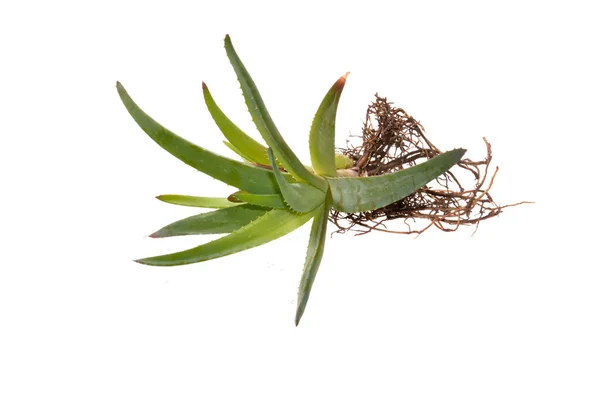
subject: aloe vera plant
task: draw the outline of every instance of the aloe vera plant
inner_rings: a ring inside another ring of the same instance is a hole
[[[266,146],[253,139],[233,123],[216,104],[207,86],[203,83],[203,94],[209,112],[226,139],[225,144],[245,161],[240,162],[211,152],[184,139],[159,124],[138,107],[118,81],[117,90],[124,105],[137,124],[158,144],[174,156],[200,171],[238,189],[227,198],[197,197],[178,195],[164,195],[156,198],[169,203],[215,210],[177,221],[153,233],[151,237],[167,237],[196,234],[226,234],[210,242],[184,251],[136,260],[142,264],[158,266],[174,266],[200,262],[232,254],[267,243],[287,234],[313,219],[303,273],[299,288],[295,323],[298,324],[304,312],[323,255],[329,213],[332,208],[344,212],[360,212],[380,208],[401,199],[447,171],[461,159],[466,150],[454,149],[416,166],[385,175],[369,177],[341,177],[340,169],[352,166],[352,162],[334,151],[335,121],[338,103],[346,81],[347,73],[339,78],[328,91],[317,110],[309,134],[309,143],[312,168],[303,165],[285,141],[271,118],[251,77],[233,47],[230,38],[225,36],[226,53],[239,81],[248,110]]]

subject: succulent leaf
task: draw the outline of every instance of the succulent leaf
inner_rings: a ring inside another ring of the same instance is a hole
[[[345,155],[336,153],[335,156],[335,163],[336,169],[344,169],[351,168],[353,165],[353,161]]]
[[[386,206],[407,196],[447,171],[460,160],[465,153],[465,149],[455,149],[435,157],[421,164],[389,174],[369,177],[337,178],[328,178],[333,201],[333,207],[340,211],[349,213],[369,211]]]
[[[254,162],[253,160],[249,158],[232,144],[231,143],[227,141],[223,141],[224,144],[231,150],[239,156],[246,161],[250,163]]]
[[[266,147],[261,144],[245,133],[226,116],[218,106],[214,100],[207,86],[203,82],[203,92],[206,105],[213,119],[223,134],[235,149],[237,149],[242,157],[256,163],[263,164],[268,164],[266,151]]]
[[[250,75],[241,61],[234,48],[228,35],[225,37],[225,48],[230,62],[233,67],[239,81],[247,107],[258,130],[268,146],[272,148],[278,160],[293,177],[300,181],[306,182],[325,191],[327,188],[327,182],[320,176],[310,173],[293,152],[281,135],[271,118],[269,114],[258,90]]]
[[[295,319],[296,326],[298,325],[306,307],[315,278],[323,256],[326,237],[326,232],[329,212],[331,205],[331,197],[328,193],[325,203],[318,210],[313,220],[303,273],[300,284],[298,295],[297,309]]]
[[[205,261],[225,256],[268,243],[289,233],[314,218],[302,276],[299,288],[295,322],[297,326],[303,315],[323,256],[329,213],[332,207],[346,213],[363,212],[383,207],[411,194],[455,165],[466,152],[462,149],[452,150],[416,166],[390,174],[368,177],[335,177],[357,174],[352,161],[342,154],[335,154],[335,119],[340,98],[348,73],[338,79],[324,97],[312,122],[309,139],[312,167],[303,165],[284,140],[270,116],[252,78],[241,61],[227,35],[225,39],[225,49],[239,81],[247,107],[258,130],[268,147],[263,145],[246,134],[225,115],[215,102],[207,87],[203,82],[203,94],[208,110],[226,139],[225,145],[249,163],[240,162],[215,154],[184,139],[159,124],[138,107],[118,81],[117,88],[121,100],[137,124],[158,144],[183,162],[212,177],[241,190],[227,198],[201,197],[171,194],[158,196],[161,201],[179,205],[218,209],[173,222],[150,236],[154,238],[202,234],[228,234],[212,241],[184,251],[136,260],[140,263],[157,266],[175,266]]]
[[[141,110],[128,94],[123,86],[117,81],[117,87],[120,97],[130,114],[139,126],[159,145],[173,155],[194,168],[227,184],[249,192],[260,194],[271,194],[278,193],[278,187],[272,171],[235,161],[211,152],[184,139],[165,128]]]
[[[287,209],[287,207],[281,195],[282,194],[255,194],[239,191],[230,196],[229,198],[255,205],[270,208],[283,209]]]
[[[230,233],[236,230],[265,214],[270,209],[248,204],[242,204],[240,205],[216,210],[211,212],[203,213],[179,220],[164,227],[149,236],[153,238],[161,238],[186,235],[215,234],[219,234]]]
[[[238,205],[238,204],[230,202],[227,198],[206,197],[202,197],[182,195],[170,194],[166,194],[157,196],[156,198],[164,202],[172,204],[185,206],[205,208],[225,208]]]
[[[288,182],[276,165],[274,156],[270,147],[267,153],[285,203],[293,210],[300,213],[310,212],[319,206],[322,205],[325,199],[325,193],[317,188],[309,184],[300,182],[292,183]]]
[[[338,79],[326,94],[319,107],[316,113],[311,126],[309,138],[309,144],[312,166],[316,173],[323,176],[336,177],[335,142],[335,121],[338,104],[346,81],[347,73]]]
[[[297,214],[289,210],[279,209],[273,209],[237,230],[225,236],[210,242],[185,251],[159,256],[136,260],[139,263],[156,266],[173,266],[189,264],[214,259],[235,253],[267,243],[288,234],[308,221],[314,216],[316,212]]]

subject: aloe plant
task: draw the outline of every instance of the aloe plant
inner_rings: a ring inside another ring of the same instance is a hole
[[[370,177],[339,177],[349,175],[339,170],[352,166],[352,162],[334,151],[335,123],[337,107],[348,74],[339,78],[328,91],[317,110],[309,134],[309,143],[312,168],[303,165],[285,141],[271,118],[256,86],[232,45],[230,38],[225,36],[225,47],[227,55],[241,86],[245,101],[254,123],[266,146],[253,139],[233,123],[216,104],[207,86],[203,82],[203,94],[209,112],[226,139],[225,144],[245,161],[240,162],[211,152],[180,137],[154,120],[138,107],[118,81],[117,89],[123,103],[137,124],[158,144],[174,156],[200,171],[238,189],[227,198],[197,197],[178,195],[164,195],[156,198],[169,203],[215,210],[177,221],[153,233],[151,237],[167,237],[196,234],[227,234],[210,242],[184,251],[136,260],[142,264],[158,266],[174,266],[200,262],[232,254],[270,242],[287,234],[313,219],[303,273],[299,288],[295,321],[297,326],[303,314],[324,252],[328,216],[331,208],[347,213],[367,211],[383,207],[403,198],[447,171],[461,159],[466,150],[456,148],[419,165],[389,174]]]

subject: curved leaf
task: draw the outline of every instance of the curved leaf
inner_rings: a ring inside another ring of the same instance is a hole
[[[327,185],[323,178],[309,172],[292,151],[281,135],[271,118],[266,108],[261,96],[248,72],[235,51],[228,34],[225,39],[225,47],[227,55],[240,83],[247,107],[258,130],[268,146],[272,148],[277,158],[288,172],[298,180],[307,182],[312,185],[319,188],[324,191],[327,189]]]
[[[323,204],[326,194],[317,188],[306,183],[291,183],[286,180],[276,165],[272,150],[269,147],[268,152],[268,156],[285,203],[293,210],[300,213],[310,212],[319,206]]]
[[[239,205],[231,202],[225,198],[207,197],[202,197],[182,195],[170,194],[156,196],[156,198],[164,202],[172,204],[185,206],[205,208],[224,208]]]
[[[272,171],[241,163],[221,156],[204,149],[180,137],[162,126],[141,110],[128,94],[123,86],[117,81],[117,87],[120,97],[130,114],[140,127],[158,144],[173,155],[187,164],[206,174],[227,184],[243,190],[260,194],[271,194],[279,192]]]
[[[247,204],[240,205],[200,214],[183,219],[170,224],[150,235],[153,238],[161,238],[186,235],[213,234],[219,234],[230,233],[238,229],[265,214],[270,209]]]
[[[333,201],[333,208],[346,213],[363,212],[383,207],[404,198],[429,182],[447,171],[461,159],[466,150],[462,149],[455,149],[435,157],[421,164],[399,171],[390,174],[368,177],[342,178],[328,178]]]
[[[336,81],[327,93],[321,103],[316,113],[311,126],[309,140],[309,144],[312,166],[316,173],[320,175],[332,177],[336,176],[335,143],[335,121],[338,105],[348,72]]]
[[[316,214],[313,220],[303,273],[299,287],[297,309],[295,319],[296,326],[298,325],[306,307],[315,278],[323,256],[326,237],[326,231],[331,202],[329,193],[325,202],[322,207],[318,209]]]
[[[313,217],[315,213],[296,214],[289,210],[273,209],[241,228],[225,236],[200,246],[187,250],[171,254],[140,259],[135,262],[156,266],[172,266],[189,264],[214,259],[235,253],[270,242],[289,233],[304,224]]]
[[[241,191],[231,194],[230,198],[240,201],[259,206],[270,208],[283,209],[288,209],[284,202],[281,194],[253,194]]]
[[[249,158],[238,149],[232,144],[227,141],[223,141],[223,142],[227,148],[228,146],[228,148],[239,156],[246,161],[251,163],[254,162],[254,161]]]
[[[266,147],[261,144],[246,134],[225,115],[215,102],[206,84],[203,81],[202,85],[205,102],[210,113],[213,119],[223,134],[232,145],[241,153],[244,158],[257,163],[264,164],[268,164],[266,152]]]

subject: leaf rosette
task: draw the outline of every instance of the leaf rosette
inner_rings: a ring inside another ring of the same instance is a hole
[[[244,132],[228,118],[215,101],[207,86],[203,82],[203,94],[209,113],[226,140],[224,144],[244,161],[237,161],[209,151],[186,140],[164,127],[144,112],[133,100],[122,85],[117,81],[117,90],[123,103],[134,120],[150,138],[171,154],[199,171],[238,189],[227,198],[197,197],[170,194],[156,197],[162,201],[178,205],[215,209],[174,222],[152,234],[152,238],[207,234],[227,234],[212,241],[184,251],[136,260],[140,263],[155,266],[176,266],[205,261],[237,253],[270,242],[291,232],[312,219],[312,225],[304,267],[299,289],[295,322],[297,326],[305,310],[316,275],[324,253],[328,216],[331,208],[344,212],[362,212],[380,208],[402,199],[447,171],[461,159],[466,150],[454,149],[416,166],[389,174],[369,177],[345,177],[344,169],[352,166],[352,162],[335,152],[335,122],[338,105],[348,73],[338,79],[327,92],[316,112],[309,133],[309,145],[312,167],[304,166],[285,141],[272,119],[253,80],[233,47],[230,38],[225,36],[225,50],[239,82],[249,112],[266,146]]]

